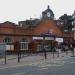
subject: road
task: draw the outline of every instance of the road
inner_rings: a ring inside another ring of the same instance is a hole
[[[54,63],[48,62],[47,61],[49,60],[43,60],[42,62],[42,60],[35,62],[31,63],[33,62],[24,65],[24,64],[21,66],[16,66],[16,65],[13,67],[2,68],[2,70],[0,67],[0,75],[75,75],[75,57],[72,57],[68,59],[64,59],[60,61],[58,59],[58,62],[55,61]]]

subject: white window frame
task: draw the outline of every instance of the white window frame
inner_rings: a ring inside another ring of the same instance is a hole
[[[21,50],[28,50],[28,43],[27,39],[25,39],[23,40],[25,41],[21,40],[20,44],[21,42]]]

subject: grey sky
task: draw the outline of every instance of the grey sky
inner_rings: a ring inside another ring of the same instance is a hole
[[[57,18],[64,14],[67,14],[72,15],[75,9],[75,0],[0,0],[0,23],[4,22],[5,21],[10,21],[16,23],[19,21],[20,21],[32,18],[39,18],[41,15],[42,11],[43,11],[48,7],[46,6],[50,5],[50,7],[53,11],[55,15],[55,18],[59,19]]]

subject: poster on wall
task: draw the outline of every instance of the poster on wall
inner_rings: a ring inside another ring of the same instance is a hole
[[[6,50],[10,50],[10,45],[6,45]]]
[[[14,50],[14,45],[6,45],[6,50]]]

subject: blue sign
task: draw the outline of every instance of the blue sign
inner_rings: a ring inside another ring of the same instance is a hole
[[[0,43],[0,55],[4,55],[5,53],[6,48],[6,44],[4,43]]]

